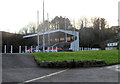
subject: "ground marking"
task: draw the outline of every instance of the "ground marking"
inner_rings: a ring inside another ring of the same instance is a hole
[[[116,65],[107,67],[106,68],[117,71],[120,71],[120,65]]]
[[[65,69],[65,70],[60,71],[47,75],[36,78],[29,80],[22,82],[24,83],[20,83],[18,84],[22,84],[35,81],[38,80],[48,77],[59,74],[68,70],[69,69]]]

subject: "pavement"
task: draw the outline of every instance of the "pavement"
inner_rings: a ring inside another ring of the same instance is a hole
[[[49,68],[42,68],[37,65],[34,60],[33,55],[29,54],[2,54],[2,82],[14,82],[25,83],[38,82],[36,83],[49,82],[53,82],[57,83],[62,82],[77,82],[75,83],[82,82],[119,82],[120,65],[116,65],[103,67],[85,68],[75,68],[71,69],[69,68],[65,69],[61,68],[62,69],[54,68],[55,69]]]

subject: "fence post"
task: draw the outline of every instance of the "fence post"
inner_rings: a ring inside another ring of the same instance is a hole
[[[4,53],[6,53],[6,44],[4,47]]]
[[[13,46],[11,44],[11,53],[13,53]]]
[[[83,48],[82,46],[82,50],[83,52]]]
[[[32,45],[31,47],[31,54],[32,52]]]
[[[57,46],[56,48],[56,53],[57,51]]]
[[[21,53],[21,46],[19,46],[19,53]]]
[[[25,48],[25,52],[26,54],[27,47],[26,45]]]
[[[52,47],[52,53],[53,51],[53,45]]]
[[[49,46],[48,48],[48,53],[49,51]]]

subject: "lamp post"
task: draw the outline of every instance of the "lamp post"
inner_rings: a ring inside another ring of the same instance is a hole
[[[39,11],[37,11],[37,28],[38,30],[39,22]],[[38,33],[37,39],[38,49],[38,53],[39,51],[39,31]]]
[[[66,30],[66,16],[65,18],[65,32]],[[67,41],[67,33],[65,33],[66,43]]]
[[[74,40],[75,42],[75,36],[76,38],[75,34],[76,36],[75,31],[75,18],[74,21]],[[75,50],[76,52],[75,44],[74,42],[74,52]]]
[[[120,25],[118,23],[118,29],[119,27],[118,32],[118,48],[120,51]]]
[[[50,39],[49,28],[49,16],[47,12],[47,18],[48,22],[47,27],[48,25],[48,44],[50,47]]]
[[[44,29],[45,25],[44,27],[44,0],[43,1],[43,52],[45,52],[45,40],[44,31],[45,33]]]

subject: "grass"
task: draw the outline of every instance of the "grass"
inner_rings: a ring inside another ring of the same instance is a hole
[[[118,50],[106,50],[108,51],[104,50],[99,50],[101,51],[85,51],[71,52],[44,52],[46,53],[41,52],[33,53],[34,56],[37,61],[66,61],[64,60],[69,61],[70,61],[74,59],[75,61],[86,60],[102,60],[109,64],[118,63],[120,63],[120,61],[118,59]]]

